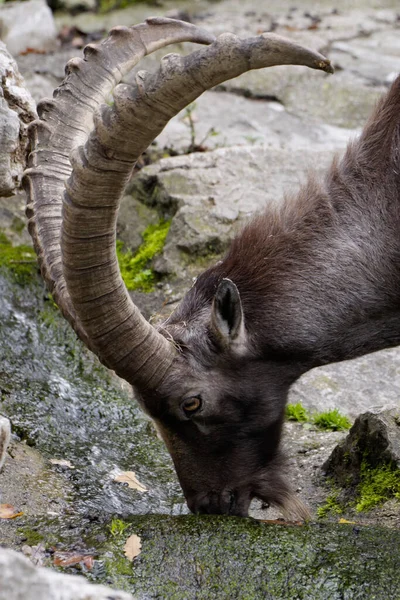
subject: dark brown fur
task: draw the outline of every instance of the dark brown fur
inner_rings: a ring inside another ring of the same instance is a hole
[[[280,207],[255,217],[234,240],[224,260],[202,274],[162,329],[173,337],[181,352],[180,359],[161,387],[156,400],[146,399],[147,408],[157,422],[172,455],[189,504],[194,511],[246,514],[252,497],[257,496],[288,509],[300,510],[282,475],[279,445],[285,404],[289,387],[302,373],[315,366],[350,358],[400,343],[400,81],[398,77],[387,95],[378,105],[359,139],[349,145],[343,159],[335,161],[323,179],[313,175],[297,196],[286,197]],[[182,411],[182,400],[189,395],[201,397],[202,407],[192,418]],[[234,283],[224,284],[228,291],[221,292],[221,282],[227,279]]]

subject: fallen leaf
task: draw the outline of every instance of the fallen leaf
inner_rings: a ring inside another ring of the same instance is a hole
[[[35,54],[45,54],[46,52],[45,50],[41,50],[34,48],[28,47],[22,52],[20,52],[20,55]]]
[[[73,551],[69,551],[61,552],[56,551],[54,554],[53,564],[56,566],[67,567],[76,565],[82,563],[90,571],[93,567],[94,561],[94,557],[91,555],[84,554]]]
[[[352,521],[342,518],[341,517],[338,521],[339,524],[356,524],[356,522]]]
[[[23,512],[16,512],[15,508],[10,504],[0,504],[0,518],[3,519],[13,519],[19,517],[23,515]]]
[[[141,538],[133,533],[127,540],[124,547],[124,552],[127,558],[132,561],[140,554],[141,550]]]
[[[50,459],[49,462],[55,465],[57,465],[73,469],[75,468],[70,461],[63,459]]]
[[[114,478],[114,481],[122,483],[128,483],[129,487],[138,491],[143,492],[147,491],[147,489],[144,485],[140,483],[136,477],[135,472],[131,471],[120,473],[120,474]]]

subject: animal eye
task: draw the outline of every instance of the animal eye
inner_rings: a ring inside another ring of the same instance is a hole
[[[183,401],[181,406],[186,415],[192,415],[201,408],[202,402],[201,398],[198,396],[194,396],[188,398]]]

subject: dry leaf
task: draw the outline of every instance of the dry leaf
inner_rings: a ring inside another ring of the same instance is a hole
[[[57,465],[73,469],[75,468],[70,461],[62,459],[50,459],[50,461],[49,462],[55,465]]]
[[[10,504],[0,504],[0,518],[3,519],[13,519],[19,517],[23,515],[23,512],[16,512],[15,508]]]
[[[141,538],[133,533],[127,540],[124,547],[124,552],[127,558],[132,561],[140,554],[141,550]]]
[[[147,491],[147,489],[144,485],[140,483],[136,477],[135,472],[131,471],[120,473],[120,474],[114,478],[114,481],[124,483],[128,483],[129,487],[138,491],[143,492]]]
[[[73,566],[81,563],[89,570],[93,569],[94,559],[93,555],[88,555],[72,551],[61,552],[55,551],[54,556],[53,565],[58,566],[64,567]]]
[[[342,518],[341,517],[338,521],[339,524],[356,524],[356,522],[352,521]]]

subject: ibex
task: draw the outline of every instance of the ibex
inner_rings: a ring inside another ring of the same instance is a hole
[[[171,454],[190,509],[196,513],[247,515],[254,496],[289,511],[305,512],[285,479],[279,443],[288,389],[301,374],[319,365],[351,358],[400,343],[400,77],[377,107],[357,142],[350,143],[342,160],[335,160],[323,179],[311,177],[297,195],[253,218],[233,242],[224,259],[201,274],[173,314],[157,329],[149,324],[133,304],[120,277],[115,251],[117,211],[120,197],[129,178],[134,163],[170,118],[204,91],[247,70],[280,64],[299,64],[331,72],[330,62],[319,54],[270,33],[244,41],[228,33],[217,38],[192,25],[166,19],[152,19],[135,27],[116,27],[102,43],[85,47],[85,58],[68,62],[65,80],[50,99],[37,106],[40,117],[31,127],[32,150],[23,183],[28,194],[27,214],[42,272],[59,307],[81,338],[107,366],[133,385],[145,411],[153,418]],[[117,85],[112,106],[103,99],[142,56],[168,44],[187,40],[209,45],[187,56],[167,55],[156,73],[138,72],[135,85]]]

